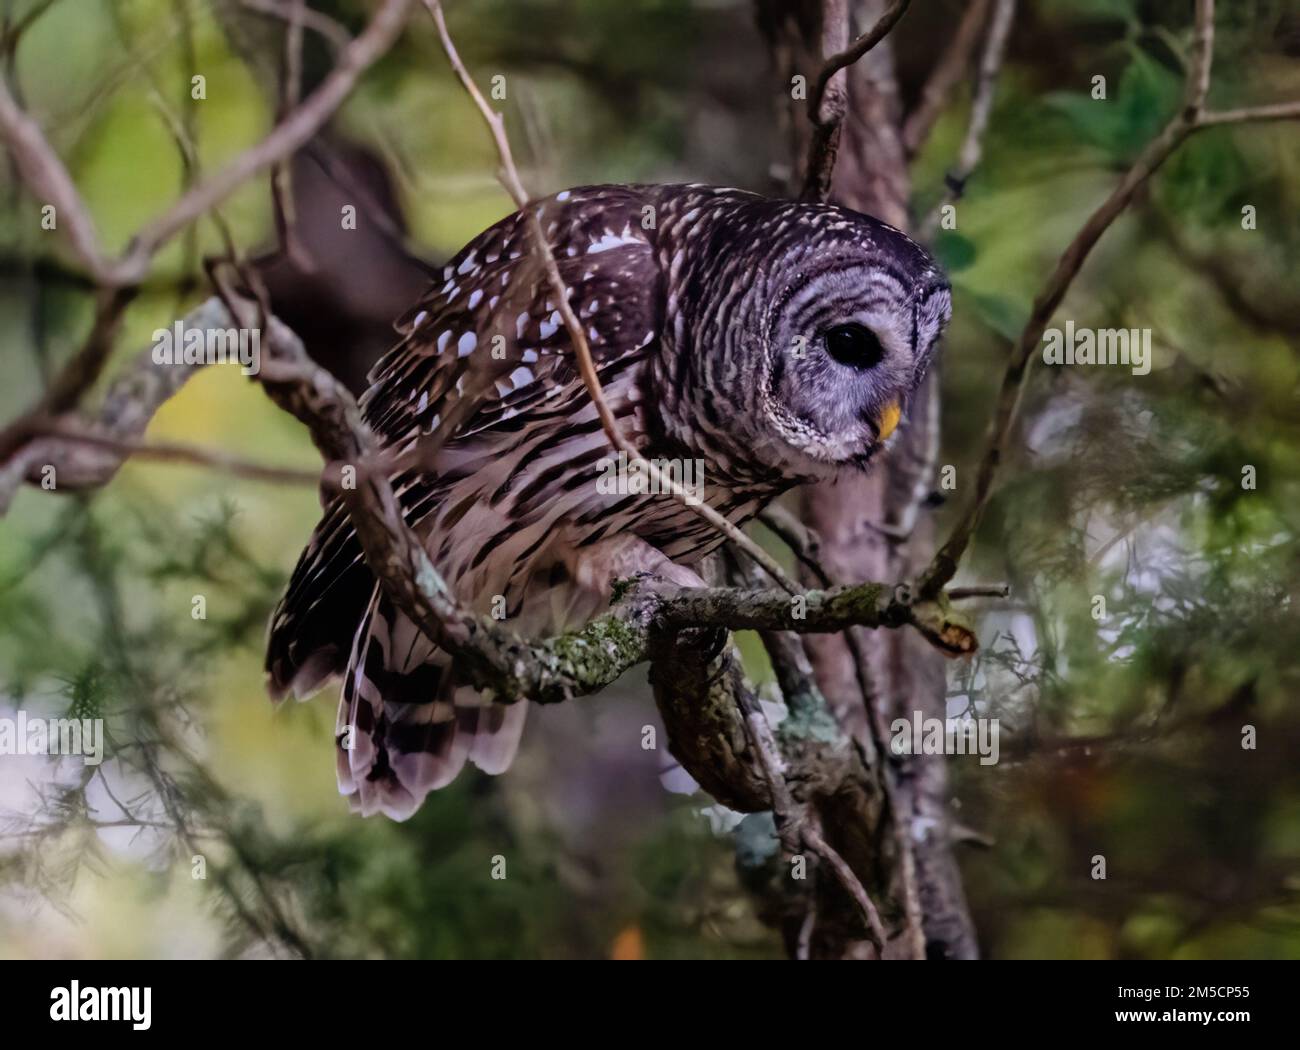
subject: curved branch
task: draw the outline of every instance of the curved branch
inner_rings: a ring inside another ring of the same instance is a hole
[[[1193,55],[1186,77],[1182,108],[1147,146],[1108,196],[1089,217],[1062,254],[1051,274],[1034,301],[1029,318],[1012,350],[998,395],[986,449],[979,465],[974,495],[947,539],[920,578],[922,596],[938,595],[951,579],[980,522],[1009,439],[1032,358],[1051,319],[1094,246],[1160,166],[1192,134],[1204,128],[1224,124],[1300,117],[1300,101],[1219,113],[1205,111],[1213,53],[1213,0],[1197,0]]]
[[[825,0],[822,15],[823,53],[830,52],[819,73],[808,102],[808,114],[813,126],[801,195],[806,200],[824,201],[828,197],[839,146],[841,128],[847,110],[848,92],[844,70],[859,60],[887,36],[907,10],[910,0],[894,0],[872,27],[846,47],[838,49],[847,34],[848,14],[844,0]]]

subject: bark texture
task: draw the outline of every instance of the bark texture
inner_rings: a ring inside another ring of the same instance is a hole
[[[944,756],[892,756],[884,746],[890,721],[918,710],[926,717],[945,717],[945,687],[943,659],[931,648],[899,633],[853,629],[852,643],[845,633],[808,636],[807,645],[818,683],[839,721],[853,736],[863,754],[877,754],[875,773],[886,782],[888,803],[879,840],[891,842],[894,865],[887,882],[903,927],[890,933],[907,942],[908,955],[935,958],[975,958],[978,950],[951,844],[947,773]],[[935,523],[927,508],[939,438],[938,377],[932,373],[910,411],[906,426],[889,457],[862,481],[805,488],[800,494],[799,516],[820,535],[822,563],[835,579],[914,579],[935,546]],[[908,230],[910,184],[892,42],[888,37],[848,69],[848,105],[831,187],[831,200]],[[759,0],[759,22],[770,42],[777,85],[789,85],[794,75],[817,70],[828,43],[838,51],[834,27],[822,26],[822,5],[814,0]],[[799,159],[807,156],[812,125],[798,103],[787,105],[783,91],[780,106],[793,158],[792,181],[800,183]],[[886,6],[877,0],[853,4],[854,33],[873,25]],[[842,946],[822,946],[843,957],[859,956],[862,945],[848,940]]]

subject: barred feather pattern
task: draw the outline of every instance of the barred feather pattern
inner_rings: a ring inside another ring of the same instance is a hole
[[[578,187],[534,204],[588,338],[608,402],[624,434],[648,457],[705,463],[704,502],[739,524],[791,485],[862,468],[883,443],[876,423],[885,404],[905,398],[919,382],[949,310],[946,283],[924,251],[891,227],[838,208],[779,201],[702,186]],[[602,490],[597,481],[613,452],[577,370],[570,341],[520,214],[512,215],[477,237],[448,263],[438,284],[397,323],[400,341],[373,369],[362,405],[364,420],[386,449],[435,448],[433,463],[392,479],[404,514],[461,603],[481,613],[506,615],[508,625],[524,637],[542,637],[582,625],[607,607],[613,579],[644,570],[698,584],[691,566],[722,540],[697,514],[666,494]],[[335,677],[343,677],[337,731],[339,788],[359,811],[404,819],[470,762],[493,774],[505,770],[517,749],[527,706],[488,703],[458,679],[455,664],[386,599],[367,568],[345,509],[337,499],[329,504],[272,619],[266,660],[272,696],[307,696]],[[871,322],[893,354],[868,382],[820,352],[790,360],[781,348],[800,325],[810,334],[847,310]]]

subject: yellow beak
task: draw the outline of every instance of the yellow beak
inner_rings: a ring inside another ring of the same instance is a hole
[[[878,440],[882,442],[889,438],[896,429],[901,417],[901,409],[898,401],[891,401],[882,412],[878,424]]]

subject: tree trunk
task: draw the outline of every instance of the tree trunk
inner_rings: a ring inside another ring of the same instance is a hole
[[[905,943],[895,954],[936,958],[975,958],[977,946],[952,848],[945,759],[943,755],[894,756],[872,745],[888,740],[888,727],[895,718],[944,717],[946,684],[942,657],[911,632],[854,630],[861,667],[845,635],[811,635],[807,641],[817,680],[839,720],[867,756],[876,752],[877,771],[892,798],[878,842],[887,834],[896,842],[890,892],[902,927],[890,932]],[[887,458],[864,478],[802,489],[800,517],[820,535],[823,564],[838,580],[910,580],[926,564],[935,542],[934,519],[925,505],[931,490],[939,437],[938,376],[932,372],[909,411],[908,421]],[[832,200],[906,230],[909,225],[910,182],[901,135],[902,116],[889,37],[848,70],[848,105],[831,192]],[[821,25],[821,5],[813,0],[758,0],[759,22],[769,40],[781,95],[780,107],[793,153],[791,183],[799,186],[810,129],[805,102],[787,103],[792,76],[801,73],[813,84],[823,53],[844,47],[848,33],[836,44],[837,27]],[[864,31],[878,18],[884,5],[876,0],[855,4],[853,33]],[[835,953],[847,958],[861,954],[859,944],[846,943]],[[877,722],[874,734],[867,718],[870,711]]]

